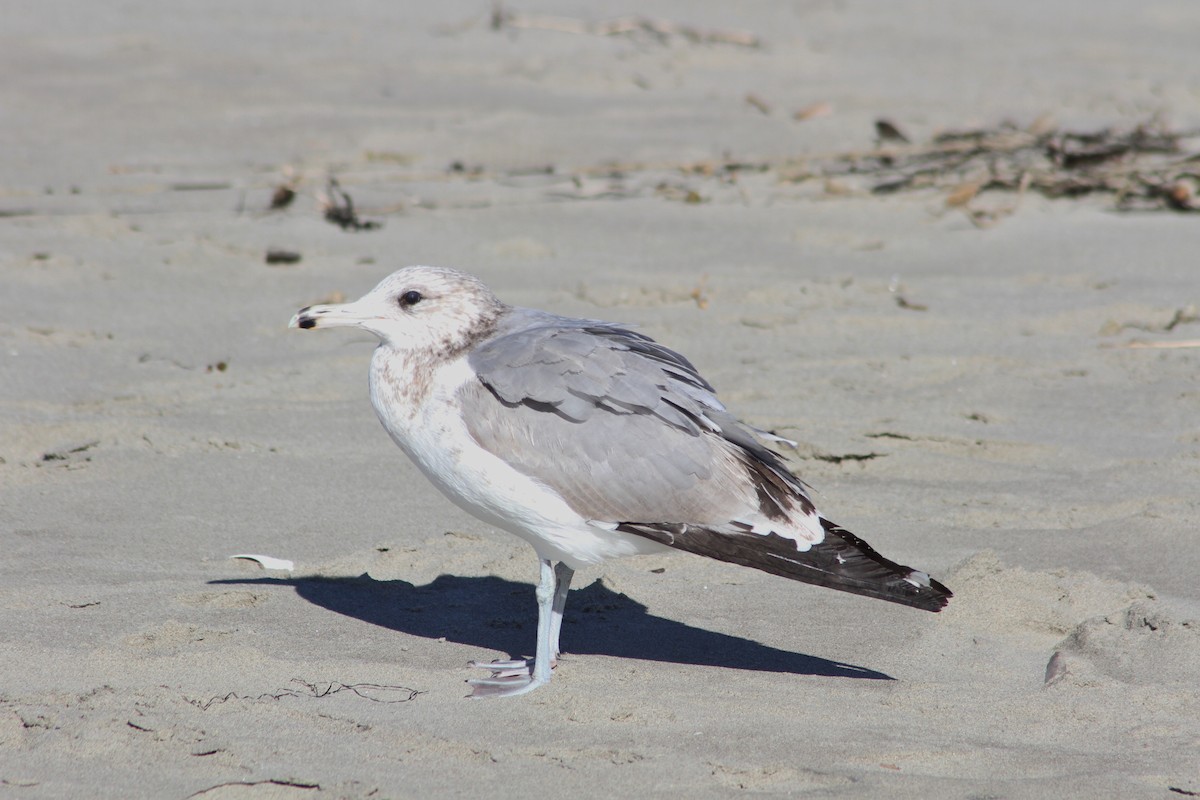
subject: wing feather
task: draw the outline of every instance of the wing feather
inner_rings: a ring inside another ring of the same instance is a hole
[[[689,360],[642,335],[612,324],[544,317],[539,322],[499,336],[475,349],[468,358],[480,382],[463,387],[461,397],[469,430],[479,444],[559,492],[584,518],[617,522],[629,520],[720,525],[753,512],[764,498],[770,500],[764,510],[780,524],[787,524],[785,509],[806,513],[812,508],[802,485],[775,455],[729,414]]]

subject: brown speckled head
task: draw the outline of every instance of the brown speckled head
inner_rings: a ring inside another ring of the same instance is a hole
[[[389,276],[359,300],[347,304],[310,306],[300,310],[291,320],[290,326],[304,329],[349,326],[361,328],[378,336],[382,344],[401,353],[419,355],[425,360],[435,361],[455,357],[492,333],[499,318],[508,307],[497,298],[487,286],[474,277],[449,268],[415,266],[402,269]]]

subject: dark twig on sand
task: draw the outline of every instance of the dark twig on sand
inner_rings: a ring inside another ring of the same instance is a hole
[[[355,211],[352,199],[347,192],[343,190],[335,177],[329,176],[327,184],[327,194],[318,196],[320,203],[324,210],[324,216],[326,220],[339,226],[344,230],[360,231],[378,229],[382,224],[376,221],[365,221],[360,219]]]

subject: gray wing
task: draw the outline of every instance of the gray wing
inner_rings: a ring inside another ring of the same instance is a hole
[[[934,611],[945,605],[952,592],[927,574],[886,559],[853,534],[818,515],[799,479],[716,399],[713,389],[686,358],[635,332],[616,325],[525,313],[529,315],[471,353],[468,360],[480,379],[460,389],[468,430],[481,446],[556,491],[582,517],[680,549],[810,583]]]
[[[758,515],[783,521],[794,511],[811,514],[812,508],[802,485],[773,454],[727,412],[708,383],[685,357],[634,331],[613,324],[546,316],[526,321],[535,323],[501,335],[475,349],[468,358],[480,381],[463,388],[469,430],[480,445],[556,490],[582,516],[599,521],[673,522],[725,526],[737,518],[753,526]]]
[[[696,433],[696,420],[680,408],[678,400],[695,407],[724,411],[711,386],[686,358],[631,330],[608,323],[550,317],[537,326],[523,328],[494,339],[471,352],[470,364],[497,398],[509,405],[536,403],[552,406],[555,413],[577,422],[588,421],[598,409],[618,414],[649,412],[674,425]],[[666,393],[679,394],[674,398],[662,396]]]

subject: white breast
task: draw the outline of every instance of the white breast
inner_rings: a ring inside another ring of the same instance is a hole
[[[460,507],[480,519],[529,541],[540,557],[565,562],[574,569],[613,557],[661,551],[667,548],[645,538],[606,529],[581,517],[557,494],[543,484],[515,470],[501,458],[481,448],[470,435],[463,422],[457,400],[458,388],[477,379],[464,356],[433,368],[431,372],[383,344],[374,351],[370,372],[371,399],[377,414],[388,433],[437,488]],[[495,413],[504,413],[504,407],[497,404]]]

